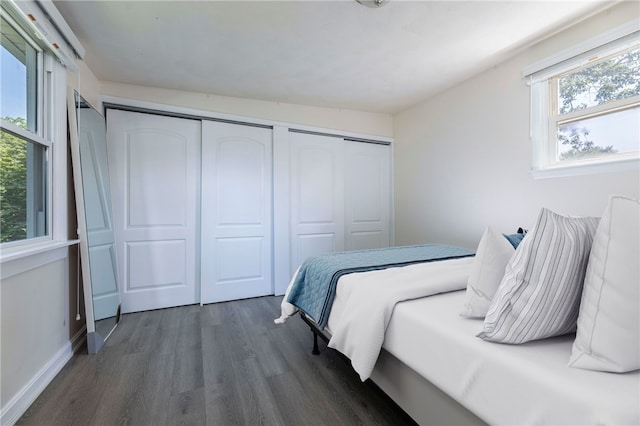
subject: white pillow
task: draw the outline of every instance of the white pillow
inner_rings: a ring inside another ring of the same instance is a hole
[[[488,227],[484,233],[479,243],[468,281],[464,307],[460,315],[473,318],[484,318],[493,299],[495,293],[504,275],[507,263],[515,251],[511,243],[501,234]]]
[[[626,372],[640,369],[640,205],[638,201],[619,196],[612,196],[596,232],[587,269],[577,325],[577,334],[573,347],[569,366],[593,370],[615,372]]]
[[[495,295],[484,322],[483,329],[477,336],[488,341],[517,344],[567,333],[575,329],[583,283],[592,242],[598,223],[598,218],[576,218],[559,215],[543,208],[535,226],[518,247],[506,268],[504,277]]]

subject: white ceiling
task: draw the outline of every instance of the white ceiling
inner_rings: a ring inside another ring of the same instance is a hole
[[[500,62],[523,46],[612,3],[608,1],[481,1],[412,1],[392,0],[382,7],[375,9],[364,7],[352,0],[317,1],[80,1],[59,0],[54,2],[87,51],[85,61],[99,80],[263,100],[387,113],[395,113]]]

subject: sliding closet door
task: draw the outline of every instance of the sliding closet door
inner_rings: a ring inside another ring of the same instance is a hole
[[[272,285],[272,129],[210,121],[203,121],[202,126],[202,203],[201,226],[201,303],[208,303],[273,294]]]
[[[346,193],[345,202],[346,228],[346,250],[356,250],[388,247],[390,242],[391,188],[390,146],[386,145],[348,141],[345,148],[346,152],[345,189]]]
[[[344,250],[344,142],[342,138],[291,132],[290,137],[290,154],[291,222],[291,266],[294,271],[306,258],[320,254]]]
[[[122,308],[124,313],[197,303],[198,299],[196,280],[197,217],[199,202],[201,121],[114,110],[107,110],[107,135],[113,197],[115,231],[121,288]]]

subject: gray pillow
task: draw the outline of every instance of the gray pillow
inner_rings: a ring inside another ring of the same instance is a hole
[[[568,333],[575,330],[586,268],[593,239],[599,219],[587,217],[570,217],[559,215],[547,209],[542,209],[535,226],[519,246],[507,265],[504,275],[485,318],[483,329],[477,336],[487,341],[516,344]]]
[[[640,369],[640,268],[638,264],[640,257],[640,201],[620,196],[612,196],[596,232],[587,269],[578,318],[576,339],[573,345],[569,366],[593,370],[623,373]]]
[[[465,301],[461,316],[473,318],[484,318],[491,304],[498,287],[504,275],[506,266],[513,255],[515,250],[508,240],[501,234],[488,227],[480,240],[468,280]]]

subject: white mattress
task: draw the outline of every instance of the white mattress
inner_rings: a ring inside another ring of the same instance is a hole
[[[573,424],[640,424],[640,372],[621,374],[595,372],[567,367],[574,334],[520,345],[508,345],[486,342],[474,336],[481,330],[482,320],[467,319],[459,316],[464,300],[464,291],[456,291],[397,304],[387,330],[383,347],[414,370],[489,424]],[[337,297],[329,322],[337,321],[343,307]]]

